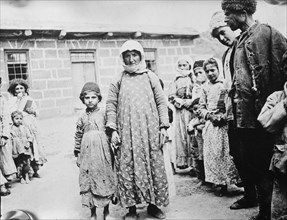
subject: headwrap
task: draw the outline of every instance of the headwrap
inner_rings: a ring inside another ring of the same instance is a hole
[[[25,92],[28,96],[29,85],[27,81],[23,79],[17,78],[18,79],[14,79],[10,81],[8,88],[8,92],[14,96],[15,96],[15,89],[17,85],[20,85],[24,87],[25,88]]]
[[[189,75],[192,71],[191,72],[191,67],[193,63],[191,57],[187,56],[181,56],[177,59],[176,63],[177,77],[182,77],[182,76],[184,77]],[[189,65],[189,69],[187,70],[182,70],[178,68],[178,65],[179,61],[183,61],[182,60],[187,62]]]
[[[87,92],[92,91],[90,92],[95,92],[97,95],[99,99],[100,102],[102,98],[102,96],[100,90],[100,89],[97,83],[93,82],[87,82],[83,87],[80,94],[80,97],[79,97],[84,104],[84,97],[86,93]]]
[[[214,13],[211,18],[209,25],[211,35],[214,37],[214,32],[217,28],[227,26],[227,23],[224,21],[225,17],[224,13],[222,11],[218,11]]]
[[[142,45],[138,42],[134,40],[127,40],[122,46],[120,50],[120,56],[124,70],[128,72],[129,73],[142,73],[147,71],[146,66],[144,52]],[[124,62],[123,55],[124,52],[129,51],[134,51],[132,50],[138,51],[140,54],[141,55],[141,59],[139,63],[137,64],[130,65],[126,65]]]
[[[254,14],[256,10],[257,1],[255,0],[222,0],[221,5],[223,11],[229,11],[236,12],[240,12],[245,10],[248,14]]]
[[[196,68],[200,67],[203,68],[203,66],[204,60],[196,60],[193,65],[193,72]]]

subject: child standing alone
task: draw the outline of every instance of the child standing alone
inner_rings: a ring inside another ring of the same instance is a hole
[[[26,126],[23,125],[23,113],[20,111],[14,111],[11,115],[12,120],[13,124],[11,127],[10,131],[12,147],[12,155],[14,159],[17,169],[18,176],[21,184],[29,183],[30,182],[29,175],[30,166],[32,154],[32,136],[29,130]]]
[[[81,115],[76,124],[75,143],[74,154],[77,158],[77,163],[80,172],[79,177],[80,193],[82,196],[82,205],[91,209],[91,219],[104,219],[108,214],[108,205],[115,191],[115,175],[112,168],[112,164],[111,153],[108,140],[105,131],[105,112],[99,108],[98,104],[102,98],[99,87],[96,83],[88,82],[83,86],[80,96],[81,101],[87,106],[86,111]]]

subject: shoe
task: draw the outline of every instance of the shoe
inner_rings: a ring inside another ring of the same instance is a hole
[[[166,216],[165,215],[158,207],[152,204],[149,204],[148,208],[147,209],[147,213],[153,217],[156,218],[161,219],[165,219]]]
[[[8,183],[5,183],[5,186],[8,190],[8,188],[12,188],[12,184],[10,182],[6,182]]]
[[[219,197],[224,197],[222,196],[226,195],[227,191],[227,185],[223,185],[219,187],[221,188],[219,190],[214,192],[215,195]]]
[[[266,215],[264,215],[260,213],[259,213],[256,215],[251,217],[249,220],[271,220],[271,218]]]
[[[7,196],[11,194],[11,191],[8,189],[4,190],[3,189],[0,193],[1,196]]]
[[[40,175],[38,173],[34,173],[33,176],[35,178],[40,178]]]
[[[136,220],[138,219],[138,215],[136,211],[136,206],[132,206],[128,208],[129,210],[129,212],[125,215],[124,220]]]
[[[230,209],[235,210],[239,209],[243,209],[247,208],[256,207],[258,205],[257,201],[253,200],[248,200],[244,197],[242,197],[242,198],[233,203],[230,207]]]

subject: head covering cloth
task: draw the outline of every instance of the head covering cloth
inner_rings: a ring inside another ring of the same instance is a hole
[[[193,64],[191,57],[184,55],[185,56],[181,56],[177,59],[176,64],[177,77],[184,77],[190,75],[192,72],[192,68],[191,68]],[[186,61],[189,65],[189,69],[187,70],[180,70],[182,69],[178,68],[178,65],[180,61]]]
[[[224,15],[223,11],[218,11],[214,13],[211,18],[209,25],[211,36],[214,37],[214,31],[218,28],[227,26],[227,23],[223,20],[225,19],[225,15]]]
[[[125,71],[131,74],[140,74],[147,71],[145,60],[144,50],[142,46],[138,41],[132,40],[127,40],[121,47],[120,52],[120,56],[122,63],[122,65]],[[138,64],[126,65],[124,61],[123,54],[123,53],[127,51],[137,51],[140,53],[141,59],[139,63]]]
[[[100,102],[102,100],[102,96],[100,90],[100,89],[97,83],[93,82],[87,82],[83,87],[80,94],[80,99],[84,104],[84,96],[85,96],[87,92],[95,92],[99,99]]]

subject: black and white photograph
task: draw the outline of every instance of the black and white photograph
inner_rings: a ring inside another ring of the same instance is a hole
[[[180,220],[287,220],[287,0],[0,0],[0,216],[1,220],[149,220],[155,219]]]

